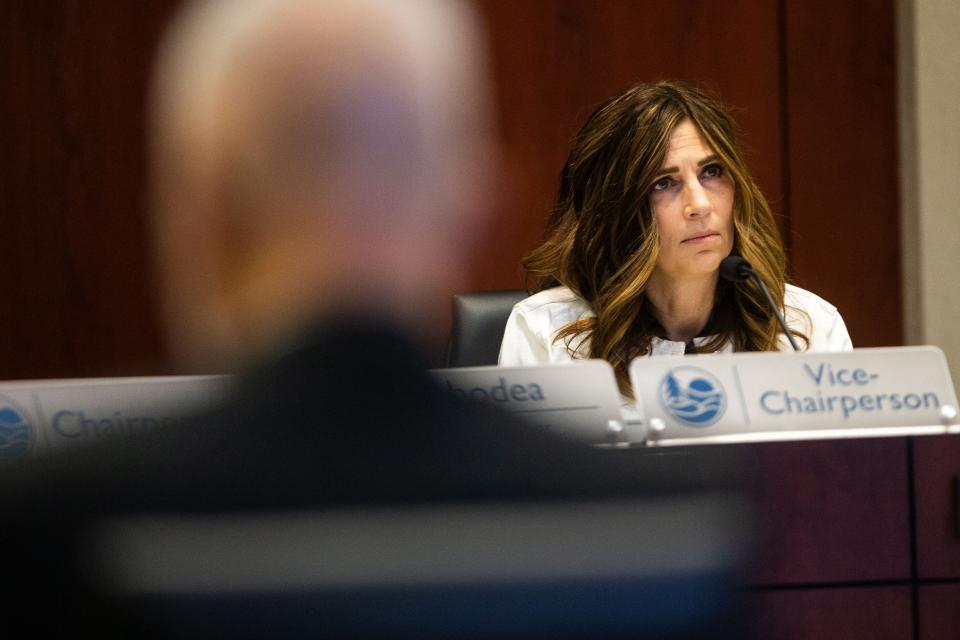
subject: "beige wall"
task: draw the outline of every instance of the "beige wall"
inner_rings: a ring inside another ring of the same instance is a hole
[[[955,383],[960,380],[960,71],[960,3],[955,0],[900,0],[898,8],[900,140],[903,258],[906,341],[910,344],[935,344],[946,352]]]

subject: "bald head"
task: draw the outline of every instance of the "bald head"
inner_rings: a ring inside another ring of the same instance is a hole
[[[344,313],[383,314],[410,327],[437,333],[436,314],[459,279],[465,246],[485,208],[485,178],[490,161],[486,96],[478,37],[472,17],[461,4],[447,0],[208,0],[189,7],[171,31],[162,50],[155,83],[153,145],[154,227],[172,350],[184,370],[224,370],[261,349],[287,339],[319,316]]]

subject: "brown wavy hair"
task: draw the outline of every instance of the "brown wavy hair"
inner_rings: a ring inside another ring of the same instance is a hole
[[[622,393],[632,397],[627,368],[631,359],[649,353],[652,339],[665,333],[653,314],[645,292],[659,254],[659,236],[649,200],[652,185],[663,164],[673,130],[685,119],[691,119],[734,183],[733,225],[734,237],[732,253],[743,256],[780,301],[785,294],[786,258],[779,231],[770,207],[746,167],[735,123],[718,100],[690,85],[676,80],[634,86],[599,105],[575,137],[563,169],[556,205],[544,242],[523,260],[531,293],[560,285],[566,286],[589,305],[596,316],[569,323],[556,334],[555,341],[562,341],[575,357],[603,358],[612,364]],[[714,352],[731,343],[735,351],[776,351],[780,328],[758,285],[752,280],[736,285],[719,280],[712,313],[706,329],[713,336],[696,351]],[[802,333],[791,331],[808,344]]]

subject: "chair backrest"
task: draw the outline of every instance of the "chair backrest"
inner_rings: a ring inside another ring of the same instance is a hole
[[[506,322],[514,305],[529,295],[524,289],[456,294],[453,299],[452,329],[446,364],[449,367],[484,366],[497,364],[498,356]]]

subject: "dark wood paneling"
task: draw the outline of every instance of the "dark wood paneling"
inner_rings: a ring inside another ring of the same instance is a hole
[[[941,585],[924,585],[919,588],[919,640],[955,640],[960,634],[960,584],[943,584]]]
[[[778,640],[912,640],[911,602],[910,589],[905,587],[874,587],[795,590],[755,593],[748,596],[752,638],[767,640],[774,638]]]
[[[898,438],[742,445],[743,457],[755,479],[759,535],[749,580],[754,584],[784,584],[903,579],[910,578],[909,508],[906,439]]]
[[[143,206],[144,156],[144,104],[148,73],[159,33],[176,1],[145,2],[23,1],[3,2],[0,11],[0,139],[0,210],[3,232],[3,276],[0,280],[0,299],[5,305],[0,317],[0,379],[37,377],[151,373],[163,371],[150,276]]]
[[[914,439],[913,445],[916,494],[916,523],[918,576],[922,578],[960,577],[960,535],[957,510],[957,498],[953,484],[956,477],[960,477],[960,437],[954,436],[920,437]]]
[[[900,244],[898,208],[897,141],[895,90],[894,4],[890,2],[786,2],[788,147],[793,268],[797,283],[813,290],[837,305],[847,322],[855,346],[897,345],[902,343]]]
[[[776,3],[748,1],[722,3],[698,1],[676,3],[564,0],[545,2],[517,2],[513,0],[479,0],[478,6],[489,27],[500,119],[507,157],[503,201],[492,225],[492,238],[483,247],[471,281],[477,289],[514,288],[522,284],[519,260],[540,241],[570,140],[597,103],[637,82],[671,78],[681,78],[714,89],[732,106],[743,131],[753,170],[776,209],[781,199],[779,86]]]
[[[574,0],[529,3],[506,0],[476,0],[489,25],[495,83],[507,157],[502,200],[472,272],[471,288],[508,288],[521,283],[519,260],[540,239],[569,139],[595,103],[634,82],[675,76],[714,87],[733,108],[742,126],[754,171],[777,211],[791,210],[796,279],[837,304],[849,322],[856,345],[888,344],[900,341],[899,262],[897,246],[892,2],[860,4],[690,1],[676,4]],[[144,93],[155,42],[178,0],[139,3],[69,0],[10,0],[0,4],[0,210],[4,241],[0,325],[0,378],[67,376],[162,372],[165,366],[157,334],[142,207]]]

